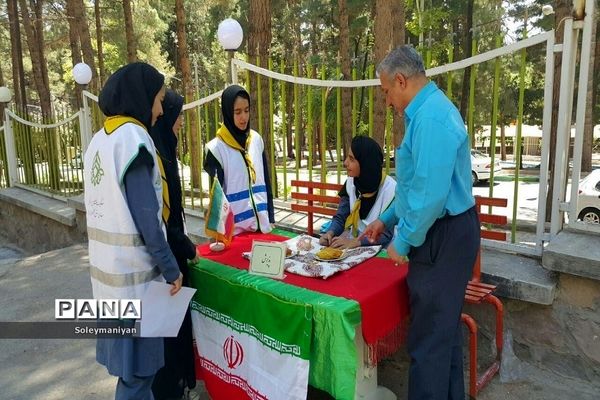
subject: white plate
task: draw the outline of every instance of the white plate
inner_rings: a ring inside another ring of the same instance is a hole
[[[344,250],[342,254],[340,257],[333,259],[323,259],[319,257],[315,254],[314,257],[316,260],[324,262],[329,262],[340,261],[347,257],[348,255],[349,254],[345,251]]]

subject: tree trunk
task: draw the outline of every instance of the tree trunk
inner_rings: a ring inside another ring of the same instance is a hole
[[[134,29],[132,13],[130,0],[123,0],[123,6],[125,26],[125,33],[127,45],[127,60],[129,63],[137,61],[137,47]]]
[[[2,102],[0,102],[0,124],[3,124],[4,118],[4,111],[6,104]],[[2,68],[2,62],[0,59],[0,87],[5,86],[4,75],[3,77]],[[0,178],[1,180],[2,172],[2,167],[0,164]]]
[[[346,0],[338,0],[339,24],[339,31],[340,41],[339,56],[343,80],[349,81],[352,79],[351,72],[350,50],[349,31],[349,27],[348,22],[349,18]],[[347,155],[351,144],[352,136],[352,89],[348,88],[341,88],[341,128],[342,148],[344,159]]]
[[[554,169],[557,135],[557,128],[558,112],[552,112],[550,141],[549,158],[548,191],[546,201],[546,222],[550,222],[551,214],[554,185]],[[559,44],[563,43],[564,23],[560,23],[564,18],[570,16],[571,0],[556,0],[555,7],[555,43]],[[562,53],[560,52],[555,53],[553,90],[552,109],[558,111],[559,102]]]
[[[39,94],[41,103],[46,103],[45,107],[49,111],[48,116],[51,116],[52,112],[52,107],[50,93],[49,81],[47,63],[45,57],[44,31],[43,16],[43,0],[30,0],[30,3],[33,5],[34,9],[35,20],[33,24],[35,44],[37,46],[40,57],[40,68],[44,91],[44,95]],[[42,110],[44,110],[44,106],[42,104]]]
[[[102,87],[104,83],[106,78],[106,74],[104,62],[103,49],[103,34],[101,18],[100,0],[94,0],[95,21],[96,35],[97,54],[98,60],[99,76],[98,83],[98,90]]]
[[[362,113],[366,89],[364,86],[360,88],[360,93],[358,103],[358,110],[356,120],[359,124],[362,119]],[[369,52],[365,50],[364,54],[361,71],[362,71],[361,78],[359,79],[367,79],[367,68]],[[370,35],[367,35],[367,40],[365,46],[366,49],[368,49],[370,45],[368,37]]]
[[[26,88],[25,84],[23,60],[23,55],[21,43],[21,38],[17,0],[8,0],[7,5],[7,10],[9,23],[11,46],[11,51],[12,69],[14,92],[16,109],[20,110],[24,110],[27,103]]]
[[[392,20],[395,21],[393,25],[393,48],[403,45],[405,42],[405,0],[393,0],[392,11]],[[393,111],[393,123],[392,130],[393,136],[392,144],[394,148],[400,145],[403,139],[405,130],[404,121],[401,115],[399,115]]]
[[[392,31],[390,28],[396,23],[392,19],[392,15],[390,11],[392,7],[392,0],[376,0],[375,5],[374,33],[375,49],[374,54],[375,64],[378,64],[387,54],[391,49],[392,45]],[[383,147],[384,145],[384,137],[386,122],[386,106],[384,97],[379,90],[374,96],[373,113],[374,111],[373,122],[373,139]]]
[[[66,0],[66,12],[69,29],[69,42],[71,53],[72,64],[73,66],[82,61],[79,43],[79,37],[74,8],[73,10],[74,0]],[[77,109],[82,108],[82,88],[76,82],[74,86],[75,98],[73,102]]]
[[[25,0],[19,0],[19,4],[21,12],[31,59],[34,79],[39,98],[43,122],[48,124],[52,119],[52,109],[46,62],[44,54],[42,9],[42,1],[39,0],[33,4],[36,18],[35,22],[32,22],[27,3]],[[55,129],[50,129],[44,132],[46,136],[47,150],[48,174],[48,184],[54,190],[60,189],[60,174],[58,169],[59,151],[57,136]],[[32,168],[31,164],[25,168]],[[30,163],[36,162],[32,159]]]
[[[460,55],[461,55],[460,47],[461,41],[459,33],[459,29],[460,25],[458,19],[455,19],[453,23],[452,24],[452,30],[453,34],[452,38],[453,46],[453,52],[454,60],[456,61],[461,59]]]
[[[97,93],[99,88],[98,77],[95,63],[94,52],[92,46],[91,37],[88,25],[87,16],[83,0],[69,0],[74,2],[73,8],[75,19],[77,25],[84,62],[92,69],[92,79],[90,83],[90,87],[93,92]]]
[[[465,31],[466,31],[464,47],[464,59],[471,57],[472,53],[473,25],[473,16],[474,0],[468,0],[467,6]],[[470,82],[471,70],[471,66],[464,68],[460,105],[460,112],[465,122],[467,121],[467,111],[469,99]],[[469,132],[469,135],[474,139],[474,132]]]
[[[586,99],[586,106],[582,158],[581,172],[591,172],[592,168],[593,131],[593,111],[594,109],[597,89],[594,84],[595,68],[599,67],[597,64],[596,51],[598,51],[598,42],[596,37],[597,29],[597,23],[593,23],[592,26],[591,46],[590,61]]]
[[[16,108],[17,112],[22,112],[26,118],[27,112],[27,100],[23,61],[23,57],[19,18],[19,8],[17,0],[8,0],[7,8],[10,30],[12,66],[14,91],[15,95]],[[34,161],[29,157],[21,159],[25,174],[25,184],[36,184],[35,169]],[[31,140],[23,140],[20,135],[15,135],[15,141],[20,142],[22,147],[31,147]]]
[[[20,7],[22,16],[32,63],[33,74],[36,87],[40,100],[40,104],[43,118],[47,120],[51,118],[51,103],[46,64],[43,49],[43,30],[38,28],[32,23],[27,4],[25,0],[19,0]],[[36,10],[39,4],[35,4]],[[37,2],[41,4],[42,1]]]
[[[183,0],[175,0],[176,25],[178,44],[177,52],[182,75],[182,82],[185,94],[186,102],[192,102],[195,98],[192,77],[187,45],[187,37],[185,29],[185,13]],[[192,181],[193,187],[195,188],[200,186],[201,173],[200,156],[200,135],[197,114],[194,110],[186,114],[190,122],[190,145]]]
[[[248,17],[249,23],[248,48],[247,51],[251,63],[257,64],[264,68],[268,68],[268,63],[269,51],[272,38],[271,27],[271,12],[269,0],[250,0]],[[264,77],[260,77],[261,90],[262,124],[260,133],[263,139],[267,156],[267,160],[272,182],[272,187],[274,195],[277,193],[275,176],[273,176],[274,166],[270,166],[270,157],[274,149],[271,148],[269,118],[269,104],[268,79]],[[251,119],[254,129],[258,129],[258,103],[257,74],[251,74]],[[258,57],[260,62],[257,62]]]
[[[69,27],[69,42],[71,53],[71,57],[73,66],[82,61],[78,30],[76,19],[76,13],[74,9],[74,0],[66,0],[66,10],[67,20]]]

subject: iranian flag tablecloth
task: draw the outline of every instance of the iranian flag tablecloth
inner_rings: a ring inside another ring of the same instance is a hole
[[[310,347],[312,334],[312,306],[295,302],[285,301],[257,288],[237,284],[233,276],[242,272],[214,265],[207,267],[202,275],[202,289],[192,303],[192,317],[195,336],[200,356],[200,367],[207,371],[203,375],[207,388],[215,400],[222,399],[306,399],[308,380]],[[264,315],[275,315],[279,318],[264,318]]]

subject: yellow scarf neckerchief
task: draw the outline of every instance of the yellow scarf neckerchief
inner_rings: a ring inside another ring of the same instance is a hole
[[[170,203],[168,185],[164,168],[160,155],[157,153],[157,161],[162,181],[162,197],[163,201],[162,218],[164,223],[167,224],[170,214]],[[108,136],[120,127],[127,123],[133,123],[141,127],[145,130],[147,130],[143,124],[135,118],[127,116],[118,115],[116,116],[111,116],[106,118],[103,125],[105,131]]]
[[[127,123],[133,123],[140,126],[145,130],[147,129],[140,121],[132,117],[120,115],[112,116],[106,118],[103,125],[105,131],[107,135],[111,134],[116,130],[123,125]]]
[[[371,198],[377,193],[377,189],[375,192],[361,194],[356,200],[351,212],[346,220],[344,229],[349,229],[347,228],[352,227],[352,232],[354,237],[358,237],[358,224],[360,219],[359,210],[360,212],[361,200],[364,198]],[[386,173],[383,172],[380,184],[378,188],[379,189],[383,183],[386,177]]]
[[[256,183],[256,173],[251,159],[247,149],[250,143],[249,137],[246,141],[246,148],[242,148],[241,146],[235,139],[224,124],[221,124],[221,127],[217,131],[216,135],[224,142],[229,146],[235,149],[240,151],[245,159],[247,164],[252,183]],[[250,132],[247,133],[250,135]]]
[[[162,216],[163,221],[166,226],[170,215],[170,198],[168,188],[168,184],[163,164],[160,154],[159,155],[157,151],[157,160],[162,182],[162,197],[163,201]]]

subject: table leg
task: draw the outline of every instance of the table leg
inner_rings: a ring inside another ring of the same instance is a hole
[[[377,366],[369,366],[367,360],[367,346],[363,339],[361,325],[356,328],[355,342],[357,353],[357,372],[356,381],[355,400],[397,400],[396,396],[390,389],[377,385]]]

